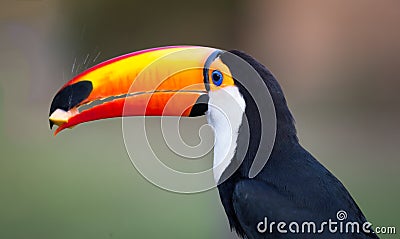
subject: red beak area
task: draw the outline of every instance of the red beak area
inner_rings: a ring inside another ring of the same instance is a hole
[[[203,93],[197,92],[187,92],[183,93],[171,92],[156,92],[151,94],[142,94],[130,97],[116,99],[93,107],[88,110],[83,111],[70,117],[66,123],[60,125],[54,133],[56,135],[64,129],[66,128],[70,128],[81,123],[102,119],[118,117],[131,116],[183,116],[187,117],[192,116],[197,116],[205,113],[207,107],[202,107],[204,112],[198,112],[199,108],[199,104],[206,104],[206,102],[200,102],[201,97],[206,95],[204,91]],[[161,105],[165,107],[158,107]]]

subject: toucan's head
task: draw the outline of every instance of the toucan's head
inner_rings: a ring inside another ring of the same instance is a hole
[[[190,46],[170,46],[145,50],[124,55],[101,63],[87,70],[74,78],[63,86],[55,96],[51,104],[49,118],[51,129],[54,124],[59,126],[55,134],[66,128],[70,128],[81,123],[101,119],[125,116],[198,116],[205,114],[208,109],[208,103],[213,92],[217,92],[235,85],[229,68],[221,61],[220,56],[225,52],[214,48]]]
[[[266,162],[258,159],[256,155],[268,155],[271,151],[275,136],[284,142],[289,138],[297,139],[292,117],[288,108],[280,86],[269,70],[250,56],[240,51],[226,51],[207,47],[191,46],[168,46],[135,52],[117,57],[99,64],[83,72],[65,84],[56,94],[51,104],[49,116],[50,128],[55,124],[59,126],[55,133],[82,123],[107,118],[130,116],[170,116],[189,117],[207,115],[207,121],[213,127],[215,136],[214,153],[214,171],[217,181],[233,159],[240,154],[253,163],[248,175],[256,175]],[[265,148],[268,152],[258,153]]]

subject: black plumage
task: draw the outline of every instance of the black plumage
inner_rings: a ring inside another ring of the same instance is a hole
[[[235,82],[244,98],[246,105],[245,113],[247,117],[250,132],[250,141],[243,162],[239,162],[236,156],[232,159],[232,163],[224,173],[229,172],[229,168],[240,165],[229,178],[218,186],[219,194],[231,227],[241,236],[247,238],[379,238],[373,233],[364,233],[360,227],[360,233],[332,233],[326,228],[323,233],[313,234],[302,233],[286,234],[279,233],[276,229],[271,233],[261,233],[257,231],[257,225],[267,217],[270,221],[290,223],[294,221],[300,224],[305,221],[314,221],[317,226],[324,221],[331,219],[336,219],[336,213],[341,210],[345,211],[348,217],[345,222],[358,222],[361,228],[366,219],[360,209],[342,183],[299,144],[293,119],[280,86],[268,69],[250,56],[238,51],[229,51],[249,63],[259,74],[268,88],[274,103],[277,123],[275,143],[269,159],[262,171],[254,178],[249,178],[249,170],[256,152],[259,147],[261,122],[257,107],[251,95],[239,82]],[[237,62],[233,59],[222,54],[221,59],[230,69],[235,79],[240,72],[235,71]],[[241,134],[244,129],[239,128],[238,147],[240,146]],[[244,80],[259,80],[250,78]]]

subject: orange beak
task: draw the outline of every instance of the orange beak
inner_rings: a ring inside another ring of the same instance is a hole
[[[57,93],[52,102],[49,115],[50,127],[55,124],[59,126],[55,133],[56,134],[66,128],[70,128],[81,123],[101,119],[126,116],[198,116],[204,114],[207,109],[208,98],[204,71],[206,62],[209,57],[219,50],[205,47],[185,46],[170,46],[135,52],[115,58],[99,64],[87,70],[74,78],[63,86]]]

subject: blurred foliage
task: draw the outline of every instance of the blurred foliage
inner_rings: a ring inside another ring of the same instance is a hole
[[[101,51],[99,60],[141,49],[169,45],[202,45],[228,49],[233,47],[236,41],[234,14],[237,7],[237,1],[226,0],[218,1],[206,0],[201,2],[180,0],[168,1],[121,1],[117,2],[109,1],[63,1],[59,7],[69,17],[64,28],[59,29],[60,39],[67,40],[69,46],[79,52],[73,52],[72,58],[83,53],[81,58],[85,58],[88,52],[92,57]]]
[[[224,227],[224,223],[219,221],[223,211],[215,213],[219,208],[216,190],[192,195],[177,194],[165,191],[149,183],[134,169],[125,152],[121,136],[120,125],[113,122],[101,122],[97,127],[81,127],[77,130],[67,132],[54,138],[49,132],[39,133],[36,141],[13,143],[1,136],[2,154],[0,180],[1,195],[0,204],[0,238],[130,238],[134,237],[161,238],[212,238],[219,234],[220,226]]]

